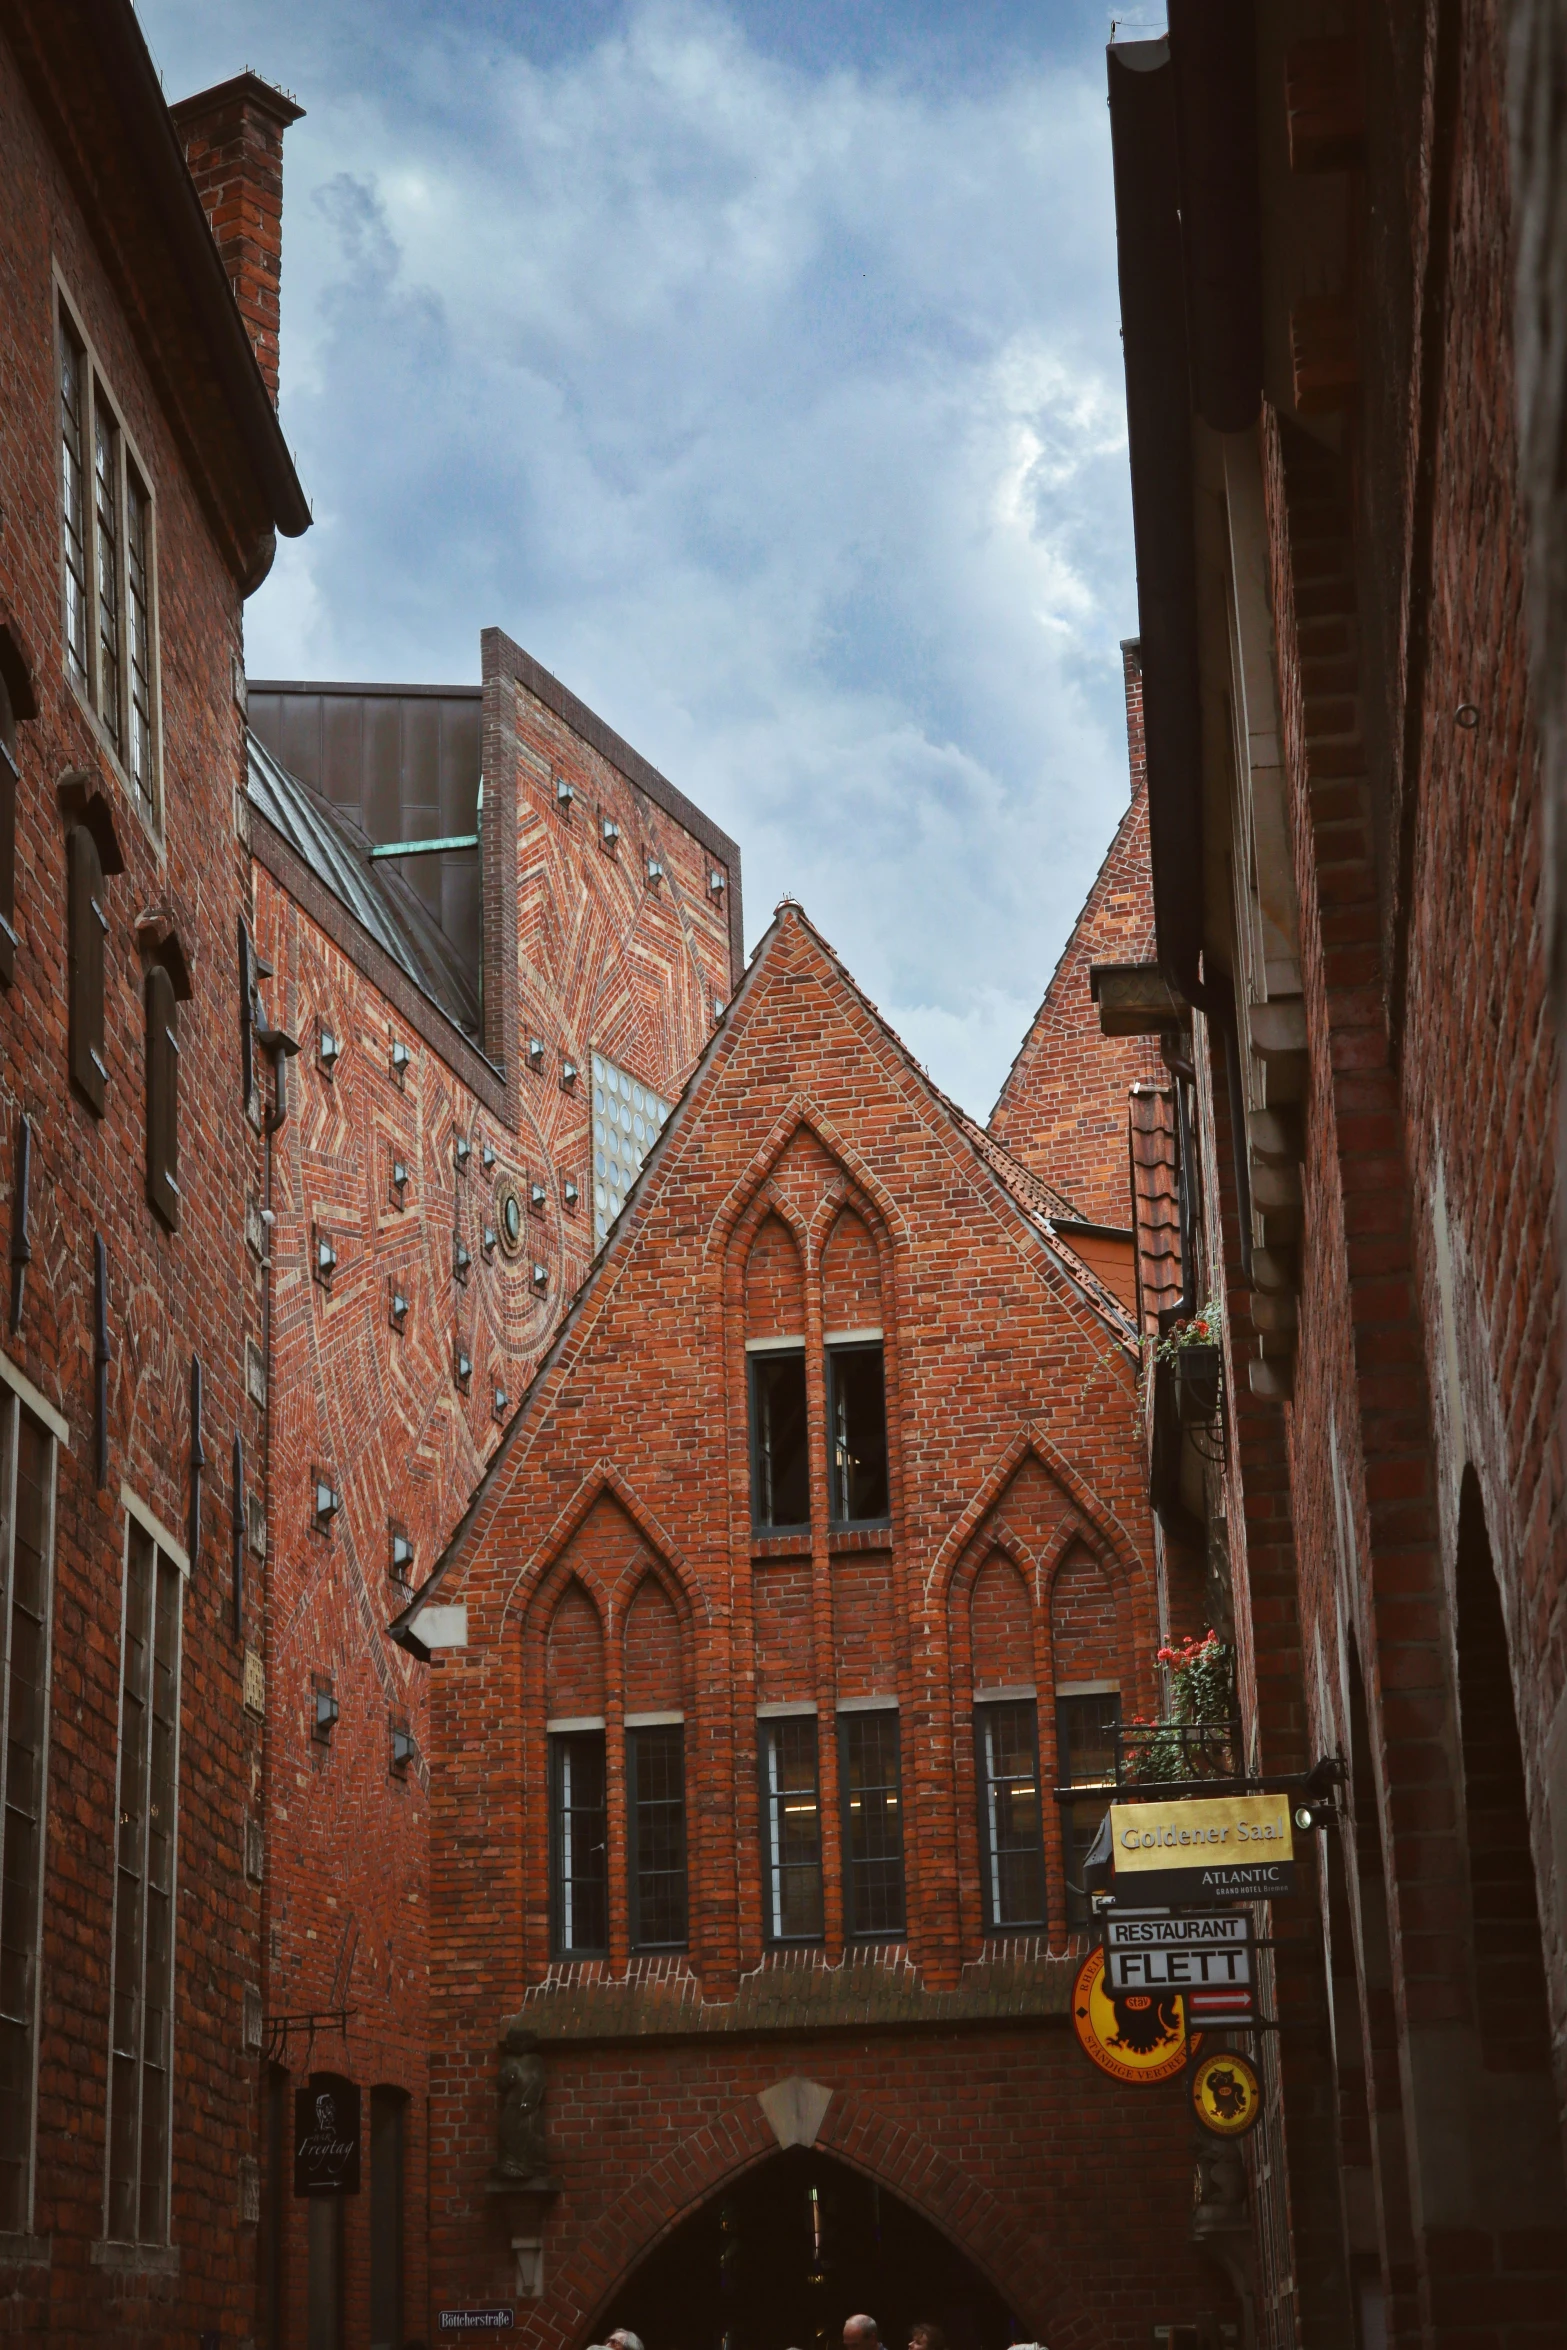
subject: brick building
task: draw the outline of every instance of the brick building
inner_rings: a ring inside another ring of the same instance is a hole
[[[1561,2150],[1567,2011],[1559,1267],[1553,1216],[1559,1079],[1549,1009],[1543,813],[1524,629],[1524,539],[1515,420],[1502,11],[1471,4],[1417,13],[1316,8],[1202,10],[1181,0],[1167,41],[1111,47],[1110,85],[1142,639],[1157,962],[1139,984],[1169,1075],[1137,1108],[1139,1216],[1168,1316],[1217,1293],[1227,1348],[1222,1460],[1167,1459],[1159,1503],[1168,1539],[1202,1560],[1233,1608],[1252,1768],[1294,1773],[1342,1757],[1341,1824],[1311,1839],[1275,1957],[1280,2037],[1264,2049],[1279,2163],[1253,2162],[1259,2337],[1268,2344],[1545,2344],[1567,2330],[1567,2212]],[[1534,395],[1549,403],[1554,362],[1536,339]]]
[[[4,1332],[0,1340],[0,2049],[0,2330],[8,2339],[90,2345],[235,2340],[249,2330],[255,2229],[254,2104],[260,2025],[260,1607],[231,1546],[231,1460],[253,1475],[262,1420],[243,1378],[261,1301],[245,1252],[244,1205],[261,1157],[243,1082],[236,938],[248,901],[248,859],[234,819],[244,777],[241,612],[285,534],[310,520],[273,412],[277,249],[218,254],[128,0],[16,2],[0,18],[0,296],[6,393],[0,409],[0,1199],[9,1237]],[[298,110],[250,78],[185,110],[193,130],[239,105],[280,173],[282,131]]]
[[[291,1039],[284,1122],[271,1131],[254,1232],[269,1284],[267,1350],[254,1367],[267,1403],[267,1506],[253,1533],[266,1562],[269,1672],[265,2001],[268,2037],[259,2325],[264,2343],[398,2344],[425,2331],[428,2047],[429,1829],[426,1655],[443,1635],[432,1617],[411,1653],[385,1636],[448,1538],[733,986],[740,966],[739,851],[654,769],[497,629],[482,637],[482,684],[464,689],[251,683],[248,818],[266,1016]],[[357,2197],[296,2199],[291,2171],[294,2092],[325,2072],[360,2090],[365,2174]]]
[[[1191,2244],[1190,2128],[1179,2083],[1129,2092],[1088,2066],[1069,2029],[1083,1850],[1104,1802],[1039,1801],[1044,1788],[1101,1785],[1118,1709],[1151,1709],[1159,1597],[1136,1420],[1138,1349],[1131,1315],[1061,1234],[1072,1205],[934,1090],[797,908],[781,906],[434,1574],[396,1630],[443,1633],[431,1667],[431,2271],[436,2310],[511,2303],[525,2339],[565,2346],[623,2321],[657,2339],[832,2341],[849,2308],[870,2297],[887,2332],[934,2313],[963,2348],[1016,2332],[1085,2345],[1146,2343],[1155,2325],[1230,2322],[1234,2303]],[[1139,2226],[1105,2243],[1117,2182],[1136,2173]]]

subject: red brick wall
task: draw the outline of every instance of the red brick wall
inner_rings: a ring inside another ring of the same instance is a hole
[[[1149,856],[1141,673],[1134,646],[1124,651],[1132,796],[991,1115],[991,1131],[1027,1166],[1065,1193],[1084,1218],[1124,1227],[1132,1222],[1125,1109],[1129,1087],[1139,1079],[1162,1079],[1155,1039],[1104,1039],[1088,985],[1091,963],[1151,961],[1155,952]]]
[[[551,2159],[566,2183],[546,2219],[546,2299],[522,2314],[530,2340],[581,2339],[612,2284],[677,2209],[762,2148],[743,2098],[787,2070],[870,2083],[846,2140],[886,2183],[939,2174],[963,2227],[1019,2307],[1067,2341],[1141,2343],[1154,2319],[1210,2302],[1175,2227],[1116,2261],[1108,2294],[1101,2251],[1067,2216],[1076,2185],[1147,2153],[1151,2100],[1103,2096],[1083,2057],[1058,2033],[1013,2040],[966,2002],[992,1981],[1065,1984],[1038,1937],[986,1951],[973,1784],[972,1691],[988,1671],[1051,1686],[1051,1591],[1064,1560],[1091,1554],[1116,1677],[1134,1706],[1151,1704],[1156,1627],[1151,1546],[1134,1422],[1135,1368],[1105,1327],[1058,1285],[979,1160],[797,913],[785,910],[526,1416],[513,1429],[441,1591],[467,1605],[468,1648],[438,1657],[432,1675],[434,1996],[446,2039],[432,2076],[436,2306],[498,2298],[509,2282],[506,2229],[483,2185],[495,2155],[495,2051],[504,2019],[526,2005],[550,2064]],[[552,1968],[548,1944],[545,1637],[562,1579],[580,1574],[605,1624],[612,1856],[625,1850],[617,1625],[640,1576],[635,1551],[651,1558],[680,1615],[686,1646],[691,1943],[684,1957],[632,1955],[616,1861],[609,1960]],[[891,1531],[753,1539],[749,1510],[744,1354],[753,1235],[787,1217],[802,1255],[815,1494],[826,1488],[820,1337],[835,1306],[822,1255],[845,1207],[852,1207],[878,1264],[893,1464]],[[906,1952],[844,1953],[833,1707],[858,1694],[896,1695],[901,1712],[909,1925]],[[778,1969],[762,1943],[754,1706],[779,1696],[815,1697],[819,1710],[827,1938]],[[877,2043],[792,2041],[783,2060],[722,2041],[726,2006],[765,1979],[783,2000],[855,1999],[889,2019]],[[660,2051],[573,2051],[566,2019],[604,2001],[681,2005],[699,1996],[719,2032]],[[1060,1920],[1064,1895],[1054,1817],[1046,1853],[1050,1917]],[[959,2044],[917,2027],[937,2014],[969,2019]],[[939,2089],[948,2046],[962,2049],[963,2095]],[[1002,1551],[1005,1628],[981,1575]]]
[[[24,11],[0,39],[0,326],[6,390],[0,406],[0,596],[30,650],[39,715],[20,729],[15,983],[0,995],[0,1219],[12,1229],[19,1116],[32,1118],[31,1247],[21,1324],[0,1346],[70,1427],[57,1464],[35,2234],[45,2253],[23,2263],[13,2238],[0,2245],[0,2334],[67,2345],[150,2345],[212,2329],[234,2340],[251,2330],[255,2229],[240,2222],[240,2163],[254,2151],[256,2056],[244,2046],[244,1994],[260,1984],[260,1893],[245,1872],[244,1829],[257,1804],[262,1728],[241,1704],[242,1647],[231,1632],[227,1461],[236,1430],[256,1476],[263,1421],[243,1390],[245,1339],[260,1334],[259,1296],[242,1220],[259,1153],[240,1098],[235,941],[246,868],[232,813],[242,770],[242,723],[231,680],[240,644],[241,594],[214,535],[224,484],[197,493],[186,426],[170,419],[146,357],[146,304],[105,265],[148,225],[122,211],[111,237],[83,213],[76,157],[68,174],[16,69]],[[127,1521],[122,1481],[183,1544],[188,1526],[189,1370],[193,1352],[204,1366],[207,1472],[201,1546],[184,1592],[173,2058],[173,2237],[178,2271],[94,2266],[91,2247],[102,2234],[122,1616]],[[164,827],[161,844],[144,827],[114,758],[64,673],[53,269],[76,308],[155,499]],[[104,890],[107,1111],[96,1119],[67,1086],[65,831],[55,786],[74,767],[106,795],[127,865]],[[145,1203],[144,970],[134,919],[158,905],[171,908],[195,990],[181,1010],[180,1230],[169,1235]],[[98,1491],[94,1464],[93,1235],[108,1250],[108,1482]],[[259,1646],[262,1622],[253,1584],[243,1639]],[[156,238],[134,245],[144,263],[168,266]]]
[[[803,1277],[798,1248],[788,1226],[776,1214],[766,1218],[758,1228],[747,1258],[745,1277],[746,1337],[804,1336]]]
[[[488,1002],[514,1049],[506,1079],[492,1078],[431,1008],[415,1030],[342,911],[327,926],[258,820],[257,943],[273,970],[268,1007],[302,1044],[275,1158],[269,1589],[274,1692],[267,1994],[269,2013],[352,2005],[356,2019],[330,2061],[361,2084],[402,2088],[422,2131],[428,2083],[428,1672],[384,1635],[410,1594],[390,1576],[393,1523],[415,1542],[414,1584],[428,1577],[593,1256],[592,1053],[598,1048],[672,1099],[729,986],[728,906],[708,894],[709,852],[503,666],[516,650],[491,631],[484,658],[515,707],[515,732],[486,748],[486,887],[498,862],[511,877],[518,929],[515,985],[492,976]],[[623,1617],[641,1553],[628,1520],[611,1509],[581,1529],[551,1647],[550,1714],[602,1712],[607,1680],[619,1691]],[[423,2136],[405,2160],[406,2322],[411,2335],[425,2327]],[[368,2194],[346,2212],[348,2350],[368,2340]],[[287,2305],[296,2331],[304,2326],[305,2206],[285,2203]],[[328,1678],[341,1710],[329,1746],[309,1734],[313,1687]],[[327,1534],[313,1524],[313,1471],[327,1469],[343,1503]],[[329,1289],[314,1277],[314,1237],[326,1230],[338,1255]],[[404,1775],[392,1767],[392,1728],[411,1728],[419,1757]],[[522,1242],[510,1252],[501,1211],[509,1187],[524,1206]],[[667,1633],[657,1629],[638,1672],[668,1680]],[[614,853],[598,845],[595,809],[615,807],[623,834]],[[637,859],[655,843],[668,875],[650,886]],[[585,1593],[615,1583],[616,1613],[598,1617]],[[323,1025],[344,1047],[330,1073],[319,1061]],[[393,1281],[411,1306],[401,1333],[391,1327]],[[558,774],[576,779],[580,796],[563,810],[554,793]],[[489,834],[491,805],[515,812],[515,849],[503,821]],[[454,1375],[459,1345],[473,1365],[466,1388]],[[400,1195],[389,1181],[394,1157],[410,1170]],[[392,1042],[410,1046],[407,1069],[393,1072]],[[471,1257],[465,1280],[455,1274],[456,1238]],[[527,1060],[531,1035],[547,1045],[537,1068]],[[286,2054],[302,2078],[304,2036]]]

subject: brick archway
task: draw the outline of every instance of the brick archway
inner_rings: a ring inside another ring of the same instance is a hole
[[[835,2088],[816,2148],[888,2189],[954,2244],[1051,2350],[1103,2350],[1103,2332],[1072,2290],[1051,2277],[1047,2249],[1015,2210],[966,2170],[884,2111],[861,2104]],[[569,2287],[532,2334],[537,2350],[568,2350],[591,2338],[591,2326],[642,2262],[682,2223],[721,2190],[780,2151],[777,2140],[755,2097],[749,2097],[687,2138],[604,2212],[572,2259]]]

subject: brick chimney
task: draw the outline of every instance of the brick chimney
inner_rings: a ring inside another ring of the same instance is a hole
[[[249,71],[172,105],[171,113],[273,404],[278,398],[283,132],[305,112],[296,102]]]

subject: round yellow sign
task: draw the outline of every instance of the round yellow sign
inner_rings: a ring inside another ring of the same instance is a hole
[[[1133,1992],[1113,1999],[1103,1987],[1104,1951],[1095,1947],[1084,1961],[1074,1984],[1072,2008],[1074,2026],[1081,2044],[1093,2061],[1116,2080],[1137,2085],[1155,2084],[1180,2071],[1186,2062],[1187,2044],[1183,2003],[1178,1993]]]
[[[1194,2066],[1191,2091],[1197,2117],[1206,2129],[1223,2138],[1232,2139],[1245,2135],[1260,2118],[1262,2098],[1257,2072],[1246,2057],[1231,2052],[1216,2052]]]

